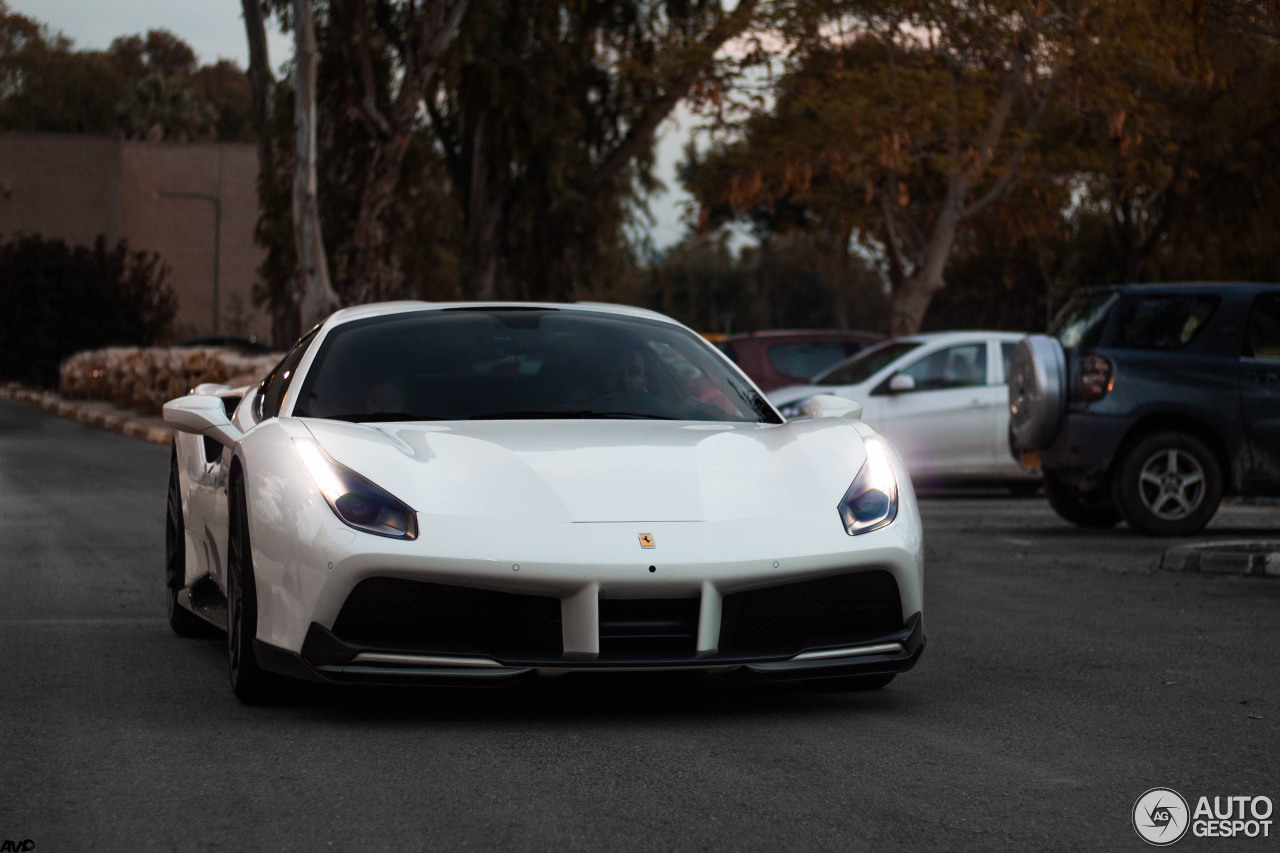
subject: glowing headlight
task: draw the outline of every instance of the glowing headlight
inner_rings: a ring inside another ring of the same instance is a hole
[[[311,439],[294,438],[294,447],[316,486],[336,515],[346,524],[361,531],[385,537],[411,540],[417,537],[416,513],[402,502],[365,478],[332,459]]]
[[[867,458],[858,474],[838,505],[839,513],[848,535],[857,535],[884,527],[892,522],[896,516],[898,499],[897,485],[891,461],[891,451],[883,441],[873,437],[865,440]]]

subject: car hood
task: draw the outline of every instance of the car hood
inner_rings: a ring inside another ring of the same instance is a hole
[[[567,522],[715,521],[834,509],[866,458],[861,434],[851,421],[827,417],[779,425],[620,420],[477,421],[364,425],[317,419],[299,419],[331,457],[383,487],[421,513]]]

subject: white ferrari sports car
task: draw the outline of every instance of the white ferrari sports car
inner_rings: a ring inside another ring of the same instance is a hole
[[[164,417],[176,430],[168,492],[166,581],[171,626],[180,636],[226,628],[232,689],[243,702],[263,701],[288,677],[340,684],[511,683],[529,676],[605,670],[747,670],[770,679],[820,679],[855,688],[878,687],[915,664],[923,650],[921,521],[908,475],[892,447],[859,419],[858,404],[821,394],[808,402],[808,418],[786,422],[749,380],[703,338],[667,317],[641,309],[590,304],[439,304],[402,301],[343,309],[304,336],[256,388],[204,385],[164,406]]]

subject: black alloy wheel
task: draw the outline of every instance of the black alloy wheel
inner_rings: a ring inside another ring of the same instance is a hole
[[[243,477],[235,476],[229,490],[229,518],[227,586],[227,645],[230,681],[233,693],[243,703],[253,705],[269,703],[277,696],[279,677],[265,671],[258,665],[253,646],[257,625],[256,588],[254,580]]]
[[[165,567],[166,614],[169,625],[177,636],[185,638],[204,638],[216,634],[216,629],[178,603],[177,599],[179,591],[185,586],[185,527],[181,499],[180,485],[175,448],[171,448],[171,462],[166,504]]]
[[[1113,483],[1114,499],[1131,527],[1150,536],[1183,536],[1197,533],[1207,525],[1216,512],[1221,501],[1223,487],[1221,467],[1215,455],[1201,440],[1187,433],[1171,431],[1153,434],[1134,445],[1125,456]]]
[[[1045,470],[1043,480],[1045,493],[1050,505],[1060,517],[1076,526],[1086,528],[1112,528],[1121,521],[1122,515],[1113,502],[1110,494],[1104,488],[1087,492],[1064,482],[1051,472]]]

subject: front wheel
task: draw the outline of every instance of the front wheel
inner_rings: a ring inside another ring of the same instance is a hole
[[[1222,472],[1216,457],[1203,442],[1190,434],[1179,432],[1164,432],[1152,435],[1133,446],[1124,457],[1113,484],[1114,499],[1130,526],[1148,535],[1159,536],[1186,536],[1202,530],[1216,513],[1222,497]]]
[[[1104,489],[1085,491],[1061,481],[1053,473],[1046,471],[1043,478],[1043,483],[1046,496],[1051,506],[1060,517],[1078,527],[1091,528],[1112,528],[1123,518]]]
[[[262,669],[257,662],[253,644],[257,627],[256,591],[249,538],[248,518],[243,479],[236,476],[229,491],[229,518],[227,589],[227,633],[230,682],[234,694],[241,702],[252,705],[269,703],[278,693],[279,677]]]

